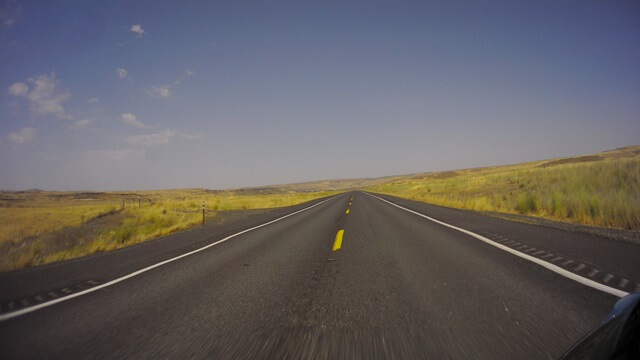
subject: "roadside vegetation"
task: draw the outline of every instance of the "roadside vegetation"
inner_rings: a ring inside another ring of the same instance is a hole
[[[640,232],[640,146],[632,146],[598,154],[512,165],[369,179],[332,180],[231,191],[217,191],[197,189],[127,192],[47,192],[36,190],[17,192],[0,192],[0,271],[32,266],[120,248],[199,225],[202,220],[202,201],[206,202],[206,221],[215,220],[220,212],[289,206],[337,193],[334,189],[346,190],[356,188],[457,208],[533,216],[580,224],[625,229]]]
[[[466,209],[528,215],[588,225],[619,228],[640,231],[640,146],[632,146],[594,155],[520,164],[516,165],[431,173],[399,179],[383,184],[367,188],[367,190],[445,206]]]
[[[2,192],[0,200],[0,267],[3,271],[53,262],[120,248],[189,228],[202,223],[202,202],[206,207],[206,220],[212,220],[220,211],[259,209],[290,206],[335,193],[333,192],[307,192],[303,193],[283,192],[272,189],[266,190],[213,191],[198,189],[182,190],[148,191],[132,193],[107,192],[103,193],[73,192],[47,192],[35,190],[20,192]]]

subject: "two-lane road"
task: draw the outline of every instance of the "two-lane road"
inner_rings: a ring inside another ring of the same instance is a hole
[[[470,212],[442,208],[385,196],[380,198],[361,192],[354,192],[253,218],[221,230],[206,229],[177,234],[115,253],[0,275],[0,296],[3,303],[0,325],[0,358],[13,358],[425,358],[545,359],[558,357],[599,322],[619,297],[582,283],[450,227],[429,220],[381,199],[473,232],[609,288],[629,292],[640,280],[640,246],[585,236],[501,220]],[[46,298],[51,289],[82,282],[84,287],[67,291],[80,295],[47,307],[47,302],[69,296],[59,291]],[[26,313],[13,317],[9,315],[21,309]],[[34,304],[43,308],[28,312]]]

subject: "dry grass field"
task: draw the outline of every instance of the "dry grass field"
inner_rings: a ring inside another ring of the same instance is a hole
[[[188,228],[202,222],[202,201],[207,207],[206,219],[216,216],[219,211],[269,208],[293,205],[332,194],[328,192],[310,192],[300,193],[279,191],[275,189],[266,189],[227,191],[213,191],[201,189],[125,192],[48,192],[36,190],[0,193],[0,270],[7,270],[47,263],[120,248]]]
[[[398,178],[392,181],[367,188],[371,191],[457,208],[527,215],[582,224],[640,231],[640,146],[631,146],[591,155],[532,162],[515,165],[430,173]]]

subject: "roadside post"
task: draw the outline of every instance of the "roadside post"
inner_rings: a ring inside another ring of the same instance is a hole
[[[205,224],[205,203],[203,200],[202,207],[202,225],[204,228]]]

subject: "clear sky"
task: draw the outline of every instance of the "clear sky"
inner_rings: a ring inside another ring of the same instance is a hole
[[[336,178],[371,177],[504,164],[594,152],[640,143],[640,1],[435,1],[431,2],[299,1],[192,1],[2,1],[0,7],[0,189],[104,190],[200,187],[220,189]]]

